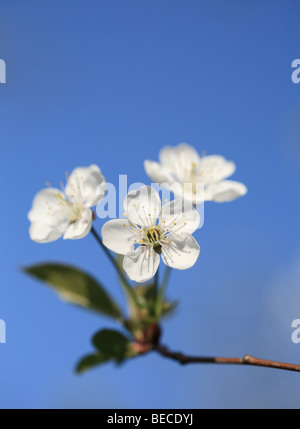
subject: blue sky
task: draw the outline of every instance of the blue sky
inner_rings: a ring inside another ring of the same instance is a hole
[[[228,204],[207,203],[205,207],[205,225],[195,234],[202,251],[196,266],[184,272],[173,272],[168,294],[181,302],[176,315],[165,322],[163,341],[174,349],[191,353],[239,356],[248,353],[265,358],[299,362],[300,346],[291,342],[291,320],[300,317],[300,248],[299,225],[300,141],[300,86],[291,82],[291,61],[300,57],[298,26],[300,4],[296,1],[243,1],[165,0],[37,1],[1,1],[0,6],[0,56],[7,64],[7,84],[0,84],[0,171],[2,184],[0,316],[7,324],[7,344],[0,344],[0,407],[95,407],[130,408],[299,407],[299,382],[297,374],[248,367],[180,366],[154,355],[130,362],[118,369],[109,364],[80,377],[74,375],[73,368],[78,358],[91,350],[89,339],[101,327],[113,327],[106,320],[64,304],[50,290],[20,273],[21,266],[44,261],[60,261],[75,264],[98,276],[116,298],[122,300],[114,274],[91,236],[79,241],[62,241],[41,246],[29,240],[27,214],[34,195],[48,181],[57,186],[66,172],[79,165],[99,164],[108,181],[117,185],[119,174],[127,174],[129,182],[149,182],[143,170],[143,159],[156,159],[161,146],[187,142],[210,154],[221,154],[238,165],[234,178],[246,184],[249,190],[247,196]],[[103,221],[97,220],[95,227],[100,230]]]

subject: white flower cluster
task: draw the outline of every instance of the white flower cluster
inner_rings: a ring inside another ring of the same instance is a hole
[[[168,187],[174,192],[176,199],[161,206],[159,194],[151,187],[145,186],[128,194],[124,201],[125,219],[113,219],[106,222],[102,229],[103,244],[112,251],[124,255],[123,267],[130,279],[139,282],[145,282],[155,275],[161,259],[167,266],[182,270],[192,267],[200,254],[200,247],[192,235],[199,225],[200,221],[199,212],[192,207],[203,202],[203,192],[199,191],[199,183],[204,191],[204,201],[230,201],[244,195],[248,189],[241,183],[225,179],[235,172],[235,164],[218,155],[200,157],[194,148],[186,144],[181,144],[176,147],[164,147],[160,153],[160,163],[145,160],[145,169],[150,178],[162,186]],[[77,167],[67,179],[66,187],[61,189],[49,187],[39,192],[34,199],[33,204],[28,216],[31,223],[29,232],[32,240],[42,243],[51,242],[63,236],[64,239],[77,239],[85,237],[91,231],[93,220],[92,208],[104,197],[106,189],[106,181],[99,168],[95,164],[88,167]]]

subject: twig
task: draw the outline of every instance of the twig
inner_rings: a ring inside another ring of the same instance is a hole
[[[264,367],[284,370],[291,371],[300,372],[300,365],[273,361],[256,358],[250,355],[245,355],[244,357],[240,358],[214,357],[204,357],[188,356],[182,353],[172,352],[166,347],[162,345],[158,344],[159,345],[153,345],[152,349],[161,355],[165,357],[176,361],[183,365],[188,364],[194,363],[205,364],[221,364],[242,365],[246,365]]]

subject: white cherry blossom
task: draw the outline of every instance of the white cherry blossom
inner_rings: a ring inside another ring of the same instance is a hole
[[[200,156],[194,148],[188,144],[182,143],[175,147],[167,146],[160,151],[159,157],[160,163],[147,160],[144,163],[145,170],[148,175],[153,181],[170,189],[175,195],[190,201],[195,205],[207,201],[213,201],[220,202],[231,201],[246,194],[247,190],[246,186],[239,182],[226,179],[235,172],[236,168],[234,163],[219,155]]]
[[[93,216],[91,208],[95,205],[103,198],[106,187],[105,179],[98,166],[92,165],[88,167],[79,167],[75,169],[67,179],[67,185],[61,189],[49,187],[42,190],[35,196],[32,207],[28,215],[28,217],[31,223],[29,233],[32,240],[37,242],[44,243],[53,241],[59,238],[63,235],[63,239],[78,239],[87,235],[91,228],[93,220]]]
[[[167,266],[182,270],[192,267],[195,263],[199,255],[200,247],[191,234],[198,228],[200,221],[200,214],[190,205],[186,209],[184,201],[176,200],[166,203],[162,208],[159,195],[154,189],[148,186],[144,186],[136,191],[130,192],[125,199],[124,206],[126,218],[110,220],[104,224],[102,230],[103,244],[116,253],[124,255],[123,267],[130,279],[139,282],[145,282],[154,276],[162,259]]]

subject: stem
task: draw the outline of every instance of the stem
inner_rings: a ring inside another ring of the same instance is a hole
[[[203,357],[189,356],[182,353],[174,352],[170,351],[167,347],[158,344],[153,346],[153,350],[154,350],[162,356],[176,361],[183,365],[188,364],[194,363],[205,364],[227,364],[246,365],[262,367],[285,370],[290,371],[300,372],[300,365],[267,360],[256,358],[250,355],[246,355],[241,358],[215,357]]]
[[[159,319],[161,315],[162,311],[165,293],[168,283],[171,271],[171,268],[167,266],[165,270],[162,283],[160,288],[158,292],[157,290],[156,297],[156,309],[155,307],[156,315],[157,319]]]
[[[112,255],[108,248],[104,245],[100,237],[94,228],[92,226],[91,231],[92,233],[98,243],[102,248],[115,268],[126,290],[132,299],[135,304],[139,307],[141,306],[135,294],[122,270],[120,268],[116,260]]]
[[[168,266],[166,266],[164,274],[162,283],[161,288],[165,291],[168,284],[171,272],[171,268]]]
[[[154,280],[155,288],[155,299],[157,299],[159,288],[159,266],[156,272]]]

